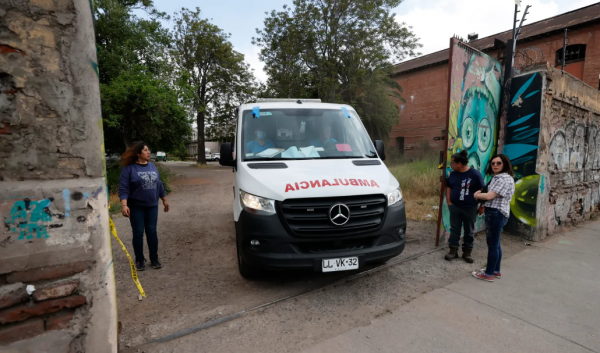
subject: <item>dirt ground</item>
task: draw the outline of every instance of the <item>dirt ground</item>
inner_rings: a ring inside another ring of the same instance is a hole
[[[249,313],[238,319],[161,344],[146,344],[170,334],[288,296],[304,292],[356,273],[356,271],[330,274],[310,273],[269,273],[252,282],[244,279],[238,274],[232,208],[232,170],[215,164],[210,168],[192,168],[190,164],[170,162],[165,164],[177,175],[173,182],[173,192],[168,196],[171,209],[169,213],[160,212],[158,226],[159,256],[164,267],[158,270],[148,269],[138,274],[147,297],[139,302],[139,293],[131,278],[128,260],[119,245],[113,241],[113,251],[117,285],[118,314],[122,327],[120,346],[122,350],[134,352],[295,352],[355,327],[367,325],[373,319],[389,312],[433,289],[444,286],[485,265],[486,241],[477,236],[474,254],[477,263],[470,265],[460,259],[452,262],[443,261],[444,249],[401,264],[392,266],[345,283],[323,289]],[[435,248],[435,222],[409,222],[407,233],[408,244],[399,258],[405,258]],[[118,216],[114,220],[119,236],[132,256],[131,231],[128,219]],[[525,248],[521,238],[504,236],[502,245],[505,259]]]

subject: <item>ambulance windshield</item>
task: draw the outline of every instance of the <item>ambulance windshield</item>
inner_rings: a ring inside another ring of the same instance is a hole
[[[354,111],[343,109],[260,109],[258,119],[253,115],[253,111],[247,110],[243,112],[242,121],[242,156],[244,161],[259,160],[298,159],[332,159],[355,158],[373,158],[377,157],[372,143],[358,115]]]

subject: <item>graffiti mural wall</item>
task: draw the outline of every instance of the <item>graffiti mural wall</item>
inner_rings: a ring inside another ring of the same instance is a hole
[[[469,152],[469,165],[484,174],[490,157],[495,153],[497,145],[497,130],[502,81],[502,67],[500,62],[454,39],[451,45],[451,56],[449,66],[450,71],[449,114],[445,171],[446,177],[451,173],[450,158],[452,154],[465,150]],[[450,226],[449,211],[444,197],[440,208],[442,215],[440,225],[441,239],[446,243],[449,236]],[[478,217],[476,231],[484,230],[484,217]]]
[[[511,215],[506,228],[524,234],[534,233],[537,226],[537,205],[538,193],[544,186],[544,177],[536,173],[538,154],[539,138],[542,101],[543,76],[538,72],[515,77],[512,81],[510,99],[511,105],[507,115],[507,124],[504,147],[502,153],[506,154],[510,160],[515,173],[515,193],[511,202]]]
[[[598,214],[600,203],[600,94],[596,88],[587,85],[576,78],[553,68],[542,66],[534,71],[513,78],[511,90],[511,104],[507,119],[507,127],[503,151],[510,159],[515,172],[516,189],[511,205],[511,214],[506,230],[534,241],[543,240],[546,236],[562,230],[565,225],[582,222]]]
[[[543,137],[540,141],[540,158],[547,158],[547,164],[543,170],[547,173],[548,182],[546,182],[548,194],[543,205],[546,211],[538,219],[545,223],[544,231],[548,234],[563,229],[565,225],[576,224],[597,216],[600,205],[600,92],[594,87],[589,86],[569,75],[561,75],[559,70],[552,69],[547,72],[548,80],[547,91],[553,95],[546,94],[544,100],[542,126]]]

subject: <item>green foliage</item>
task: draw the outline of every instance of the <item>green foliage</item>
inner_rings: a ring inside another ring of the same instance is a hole
[[[265,28],[257,31],[258,37],[253,39],[253,43],[261,48],[260,59],[265,62],[265,69],[269,76],[268,87],[261,90],[261,95],[270,95],[282,98],[320,98],[326,102],[351,104],[356,108],[373,138],[384,138],[398,119],[398,110],[394,99],[400,99],[401,88],[389,77],[387,70],[392,63],[417,54],[416,50],[421,46],[409,27],[396,22],[390,9],[399,6],[402,0],[295,0],[293,7],[284,6],[282,11],[272,11],[264,21]]]
[[[176,156],[179,160],[184,160],[189,157],[190,157],[190,155],[187,148],[184,145],[183,147],[176,149],[178,150],[173,151],[172,156]]]
[[[142,140],[149,144],[150,148],[155,150],[170,151],[185,148],[183,136],[191,134],[190,122],[185,109],[179,102],[177,93],[164,81],[138,67],[122,73],[108,84],[101,84],[101,96],[105,134],[105,139],[111,142],[110,147],[122,146],[119,141],[126,145],[137,140]]]
[[[184,137],[190,133],[190,123],[186,109],[188,95],[185,88],[179,87],[169,56],[170,39],[168,30],[162,26],[160,21],[168,18],[165,14],[157,11],[150,0],[96,0],[94,11],[96,18],[96,38],[101,89],[102,111],[105,141],[105,148],[108,153],[120,153],[134,140],[143,140],[149,144],[151,149],[169,151],[179,148],[184,142]],[[149,14],[149,19],[140,18],[131,13],[138,8]]]
[[[205,129],[208,128],[211,137],[216,139],[225,138],[232,135],[234,123],[233,111],[236,106],[252,98],[255,87],[254,78],[248,64],[244,62],[244,56],[234,50],[232,45],[229,41],[229,35],[208,20],[201,18],[200,9],[191,10],[183,8],[181,12],[176,15],[173,37],[174,48],[172,52],[175,65],[180,82],[185,82],[187,92],[192,92],[191,103],[196,116],[198,131],[198,151],[203,151],[205,147]],[[198,153],[198,163],[206,164],[204,153]]]

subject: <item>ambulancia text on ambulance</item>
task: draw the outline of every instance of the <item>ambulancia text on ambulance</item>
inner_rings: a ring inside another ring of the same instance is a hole
[[[243,104],[236,111],[237,120],[235,142],[222,144],[220,164],[233,167],[235,174],[233,190],[234,197],[233,208],[239,269],[242,276],[251,277],[258,269],[310,269],[321,272],[356,270],[372,262],[383,262],[401,253],[404,249],[406,226],[405,208],[399,183],[384,164],[385,155],[383,141],[371,141],[356,111],[348,105],[326,104],[319,100],[287,99],[260,99],[255,103]]]

